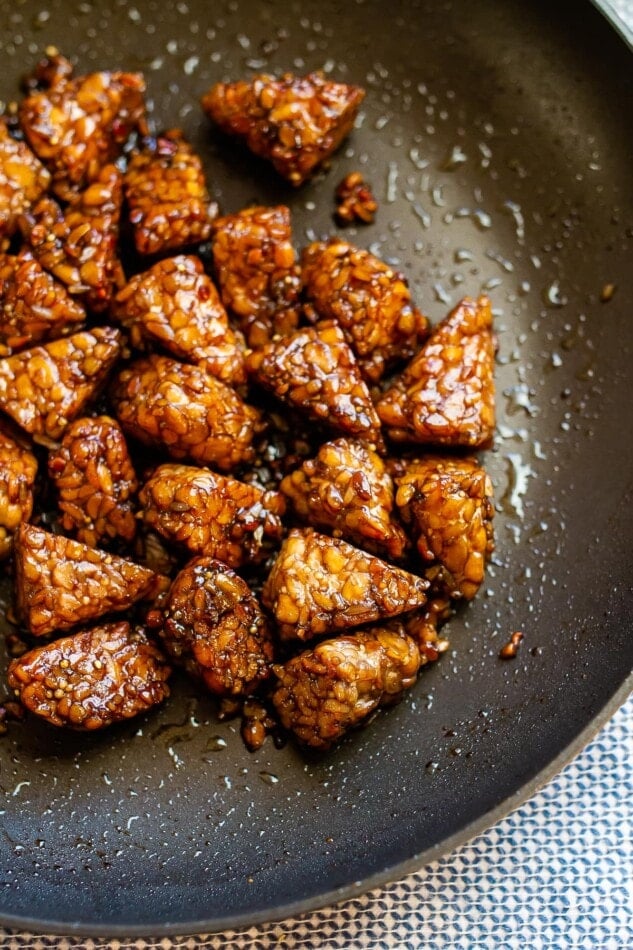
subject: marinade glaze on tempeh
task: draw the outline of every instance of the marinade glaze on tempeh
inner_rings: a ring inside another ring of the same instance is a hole
[[[51,48],[30,76],[16,114],[0,124],[0,340],[0,558],[12,559],[16,617],[22,634],[36,643],[10,666],[9,685],[27,709],[54,725],[91,731],[148,711],[168,696],[169,664],[178,666],[221,702],[223,710],[244,708],[244,739],[255,749],[276,723],[313,749],[326,750],[412,687],[422,667],[436,660],[449,644],[439,630],[460,601],[474,597],[493,549],[492,485],[474,451],[488,446],[494,430],[494,341],[490,300],[465,298],[434,328],[416,306],[405,275],[366,249],[340,237],[312,236],[306,248],[297,247],[288,204],[218,209],[208,188],[204,161],[177,128],[152,135],[145,118],[144,77],[119,70],[77,75],[69,61]],[[216,84],[203,98],[203,108],[220,129],[240,139],[293,186],[326,172],[332,154],[353,128],[365,91],[317,72]],[[350,173],[338,188],[342,219],[371,217],[378,209],[358,173]]]

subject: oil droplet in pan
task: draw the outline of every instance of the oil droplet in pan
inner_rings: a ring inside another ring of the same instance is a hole
[[[507,512],[523,520],[525,515],[523,499],[528,490],[528,479],[535,474],[529,463],[524,462],[519,453],[510,453],[505,456],[509,464],[508,487],[500,502]]]
[[[270,785],[274,785],[278,784],[280,780],[278,776],[272,773],[265,771],[260,771],[259,774],[260,777],[263,782]]]
[[[205,745],[205,750],[209,752],[214,752],[223,750],[227,747],[227,743],[225,739],[220,736],[216,735],[209,738]]]

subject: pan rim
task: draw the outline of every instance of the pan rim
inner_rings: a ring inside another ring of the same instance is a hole
[[[633,28],[629,24],[625,22],[619,13],[612,5],[611,0],[590,0],[598,10],[607,20],[613,28],[620,36],[633,52]]]
[[[58,920],[45,920],[3,913],[0,908],[0,923],[4,926],[41,935],[76,936],[107,939],[114,938],[149,938],[171,936],[213,935],[228,930],[238,931],[253,926],[278,922],[350,900],[375,888],[384,886],[423,869],[433,862],[461,847],[512,813],[557,777],[593,740],[633,693],[633,669],[602,707],[572,741],[532,778],[490,810],[479,816],[449,837],[403,861],[376,872],[367,877],[316,895],[276,907],[271,917],[272,908],[224,917],[208,918],[197,921],[166,922],[158,925],[144,924],[123,925],[113,924],[103,927],[85,922],[74,924]]]

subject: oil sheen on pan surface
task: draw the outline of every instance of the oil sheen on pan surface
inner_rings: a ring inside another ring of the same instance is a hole
[[[372,185],[380,206],[374,224],[340,232],[400,268],[409,279],[416,304],[436,322],[461,296],[488,292],[493,302],[499,346],[497,369],[498,434],[485,462],[495,485],[497,547],[483,589],[445,628],[452,648],[425,672],[403,701],[325,756],[303,753],[291,742],[278,751],[269,740],[254,754],[245,750],[236,722],[218,723],[213,702],[181,677],[176,679],[171,700],[156,713],[97,735],[67,734],[32,720],[11,724],[0,745],[0,918],[11,925],[111,935],[206,930],[282,917],[403,874],[480,829],[532,790],[536,779],[621,697],[632,665],[631,440],[631,52],[589,4],[525,2],[266,2],[99,3],[28,2],[11,4],[0,27],[3,101],[16,96],[19,78],[50,43],[75,60],[79,70],[118,68],[144,71],[158,127],[181,127],[204,161],[212,194],[225,212],[253,203],[289,203],[297,245],[337,231],[332,219],[334,187],[348,171],[360,170]],[[213,133],[197,102],[213,82],[270,71],[317,69],[367,89],[357,126],[327,171],[301,189],[290,189],[265,166]],[[516,629],[525,633],[518,655],[510,663],[498,659],[499,649]],[[1,589],[4,615],[10,589],[6,581]]]

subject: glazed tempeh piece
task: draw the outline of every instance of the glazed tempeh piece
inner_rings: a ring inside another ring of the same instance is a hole
[[[388,367],[396,361],[409,360],[416,351],[420,342],[428,336],[429,322],[412,303],[409,289],[404,276],[367,251],[357,248],[345,241],[335,238],[327,242],[316,242],[304,249],[302,256],[302,274],[306,296],[321,318],[336,320],[341,327],[366,377],[374,382],[380,379]]]
[[[57,281],[27,252],[22,252],[17,256],[0,253],[0,354],[9,355],[28,346],[72,333],[79,329],[86,320],[86,314],[80,303],[69,295],[63,285]]]
[[[8,557],[12,549],[13,536],[20,524],[29,521],[33,508],[33,491],[37,470],[37,461],[34,455],[0,428],[0,561]]]
[[[390,437],[396,441],[409,441],[434,445],[477,448],[487,445],[493,437],[495,422],[494,395],[494,345],[490,300],[483,296],[475,300],[466,297],[433,331],[427,342],[377,403],[378,414]]]
[[[357,363],[340,327],[333,321],[323,321],[315,326],[298,330],[289,337],[271,343],[247,357],[247,367],[258,382],[281,400],[299,409],[310,417],[329,427],[350,436],[362,437],[378,445],[382,444],[380,424],[366,384],[362,378]]]
[[[129,219],[133,227],[135,245],[139,254],[148,255],[180,248],[207,240],[210,233],[211,221],[216,213],[216,207],[210,200],[200,159],[193,151],[179,130],[171,130],[162,135],[130,159],[125,176],[125,192],[129,207]]]
[[[202,98],[202,108],[224,133],[240,138],[254,154],[271,161],[276,171],[294,185],[299,185],[306,181],[339,146],[351,130],[365,93],[360,87],[329,80],[320,72],[314,72],[302,77],[287,73],[279,79],[267,74],[259,75],[250,80],[216,84]]]
[[[131,344],[143,350],[145,341],[156,342],[184,361],[203,365],[210,373],[226,383],[237,385],[246,381],[243,344],[229,325],[227,315],[215,286],[204,270],[199,258],[189,255],[182,255],[160,261],[148,270],[131,278],[127,285],[119,291],[114,301],[113,314],[119,322],[129,330]]]
[[[212,227],[212,243],[214,267],[223,302],[236,318],[249,346],[254,349],[260,348],[277,335],[284,337],[293,332],[298,325],[301,282],[300,272],[291,240],[290,210],[284,206],[270,207],[251,207],[215,220]]]
[[[200,557],[189,562],[174,580],[163,608],[150,614],[150,624],[160,614],[160,636],[170,656],[196,678],[201,679],[212,693],[222,696],[241,696],[249,694],[269,675],[273,652],[271,636],[267,621],[258,602],[246,583],[225,564],[210,557]]]
[[[389,627],[376,627],[343,635],[323,641],[312,649],[304,651],[284,664],[272,667],[279,682],[271,698],[284,727],[292,731],[301,742],[315,749],[327,750],[351,729],[360,725],[380,706],[391,704],[415,683],[421,662],[419,649],[398,624],[396,630]]]
[[[71,295],[80,297],[90,309],[100,313],[108,308],[114,293],[124,282],[123,270],[117,255],[117,247],[122,196],[122,174],[115,165],[109,164],[98,171],[92,184],[75,196],[64,212],[57,202],[47,196],[20,218],[20,226],[33,254],[43,267],[64,284]]]
[[[44,194],[50,183],[50,174],[24,141],[15,140],[10,134],[5,120],[0,116],[0,247],[4,246],[4,240],[15,232],[19,216],[26,211]]]
[[[0,360],[0,407],[24,429],[36,438],[55,440],[59,438],[71,420],[77,417],[96,394],[118,356],[121,348],[121,335],[119,330],[107,326],[89,331],[81,331],[69,337],[27,350]]]
[[[139,600],[152,600],[169,585],[168,579],[130,561],[31,525],[22,524],[17,530],[14,545],[15,591],[16,613],[28,631],[35,636],[42,636],[96,619],[108,613],[126,610]]]
[[[95,730],[140,714],[163,701],[169,694],[167,680],[171,671],[161,652],[139,631],[133,631],[127,622],[106,624],[76,633],[31,650],[10,664],[8,675],[9,685],[26,708],[55,726],[65,726],[82,730]]]
[[[117,416],[125,432],[146,444],[163,446],[174,459],[190,458],[198,463],[211,465],[225,471],[254,460],[255,454],[252,441],[263,425],[259,411],[242,401],[236,392],[199,367],[180,363],[168,358],[154,354],[132,363],[118,375],[112,391]]]
[[[406,533],[392,519],[394,504],[394,488],[392,480],[380,456],[362,442],[341,438],[321,445],[316,458],[306,460],[301,467],[288,474],[281,482],[280,489],[289,500],[296,515],[311,526],[329,529],[335,537],[341,537],[373,553],[383,553],[395,560],[401,558],[407,545]]]
[[[136,535],[136,520],[133,502],[138,484],[123,433],[117,421],[107,416],[78,418],[66,428],[59,448],[49,455],[48,473],[56,488],[63,530],[74,535],[80,541],[94,548],[118,538],[130,543]]]
[[[316,636],[374,621],[390,618],[417,608],[425,603],[428,582],[354,547],[345,541],[324,536],[310,529],[293,529],[283,544],[262,591],[263,604],[274,613],[282,639],[306,640]]]
[[[263,560],[270,552],[271,543],[281,539],[283,528],[280,517],[285,509],[283,497],[277,492],[263,490],[255,486],[204,469],[186,465],[166,464],[159,467],[142,489],[139,497],[145,523],[170,541],[183,545],[193,554],[202,554],[214,557],[234,568]]]
[[[80,191],[96,180],[103,166],[117,158],[132,131],[143,126],[145,110],[144,99],[145,83],[140,73],[98,72],[70,79],[66,70],[53,69],[48,77],[50,86],[34,91],[20,103],[19,112],[20,122],[28,142],[35,153],[51,172],[53,192],[62,200],[69,201]]]
[[[434,588],[454,598],[473,599],[483,579],[486,565],[494,547],[492,522],[494,511],[492,500],[492,485],[489,477],[475,459],[431,456],[423,459],[406,462],[404,475],[395,478],[397,486],[396,502],[404,521],[410,525],[425,568],[424,573]]]

